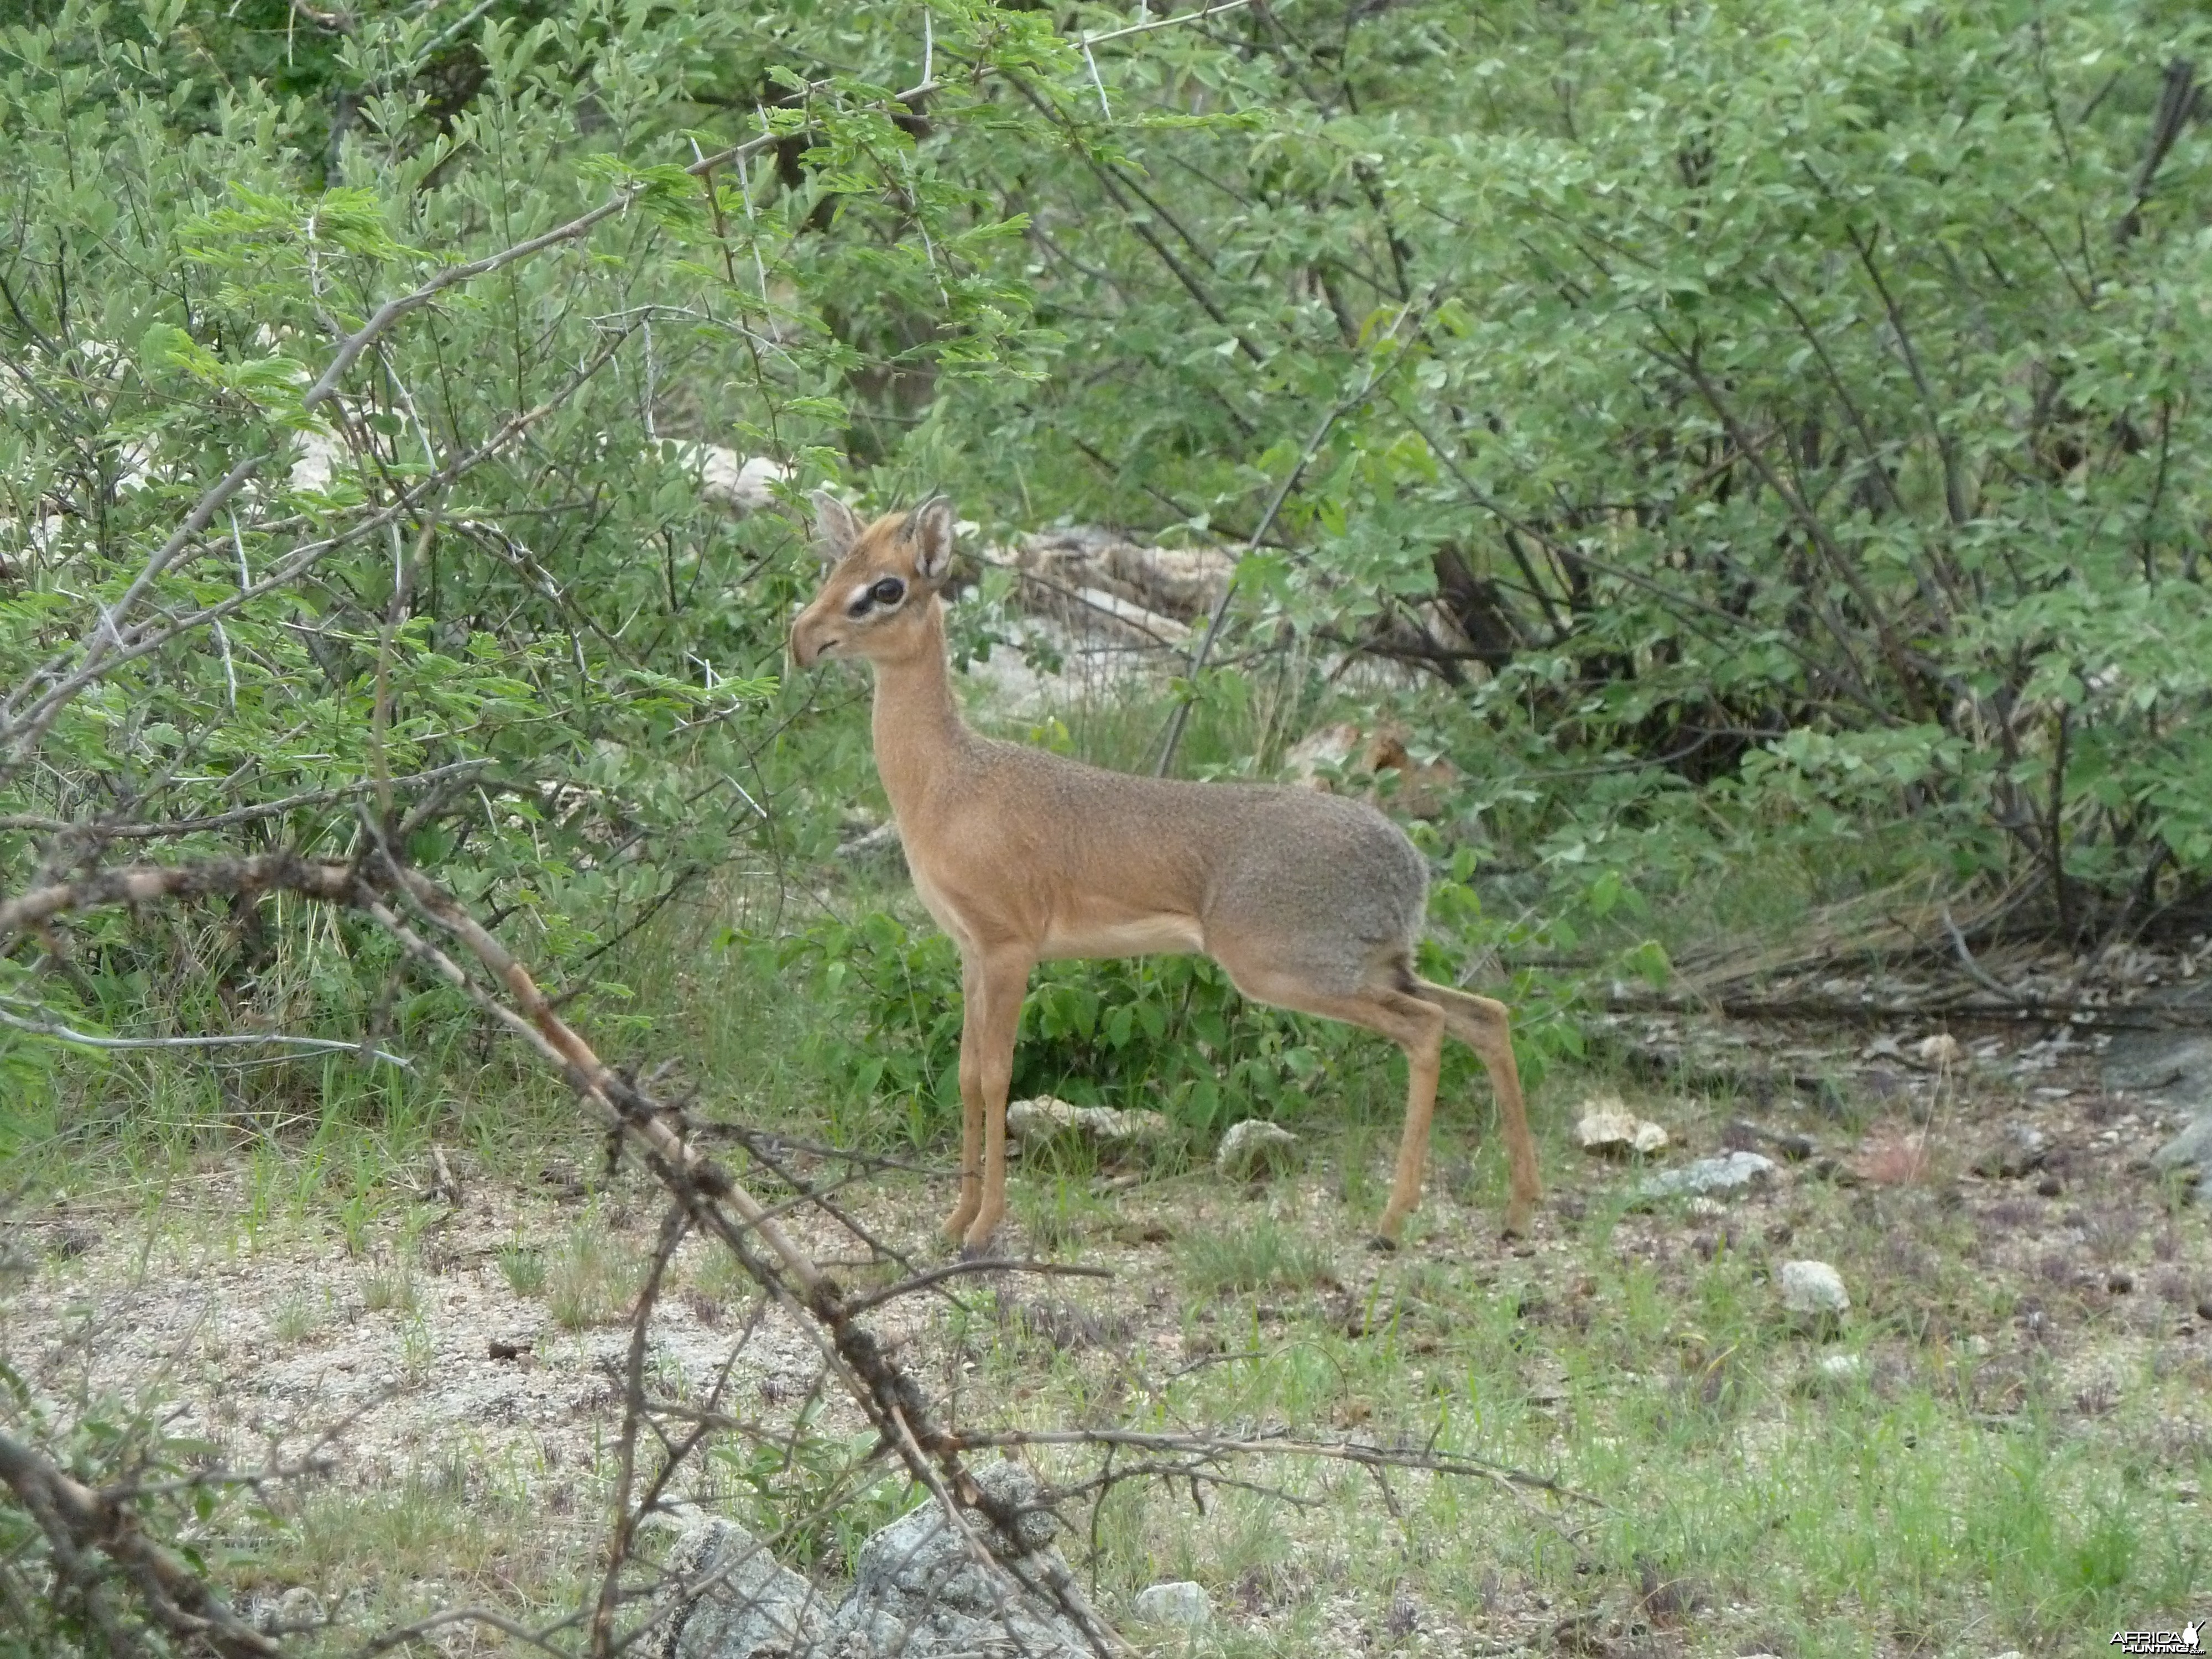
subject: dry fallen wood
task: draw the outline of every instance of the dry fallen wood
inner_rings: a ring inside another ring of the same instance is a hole
[[[2022,893],[2014,889],[1970,904],[1956,896],[1942,897],[1923,878],[1909,878],[1887,888],[1821,907],[1800,919],[1778,939],[1731,940],[1685,953],[1674,965],[1674,986],[1682,997],[1717,996],[1757,981],[1878,957],[1931,960],[1948,957],[1952,948],[1943,929],[1947,914],[1964,918],[1958,925],[1969,935],[1990,928],[2017,906]]]
[[[2001,1023],[2025,1021],[2066,1024],[2094,1030],[2194,1030],[2212,1028],[2212,1008],[2101,1004],[2021,998],[2005,1001],[1963,994],[1903,1002],[1864,1002],[1840,997],[1797,996],[1753,998],[1635,995],[1607,999],[1602,1006],[1609,1012],[1704,1016],[1748,1021],[1865,1024],[1940,1020]]]

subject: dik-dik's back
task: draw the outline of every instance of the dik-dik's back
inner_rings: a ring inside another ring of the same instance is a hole
[[[987,1245],[1005,1210],[1005,1109],[1020,1010],[1030,968],[1041,958],[1201,951],[1215,957],[1245,995],[1279,1006],[1360,1024],[1392,1038],[1408,1055],[1408,1110],[1382,1238],[1393,1242],[1418,1199],[1444,1034],[1450,1031],[1480,1053],[1498,1097],[1510,1167],[1509,1230],[1526,1226],[1540,1189],[1503,1006],[1416,977],[1413,953],[1424,919],[1425,868],[1405,835],[1368,805],[1281,787],[1190,783],[1126,776],[975,735],[963,723],[949,681],[939,591],[952,563],[951,510],[940,500],[863,528],[838,501],[817,496],[817,530],[830,568],[821,589],[792,627],[792,653],[803,668],[831,655],[861,659],[875,669],[874,755],[921,899],[962,951],[963,1006],[960,1073],[963,1119],[961,1199],[947,1228],[973,1250]]]
[[[1231,934],[1307,964],[1340,994],[1353,994],[1377,967],[1407,957],[1422,927],[1427,878],[1424,860],[1401,830],[1369,804],[1303,788],[1258,784],[1198,783],[1119,775],[1037,750],[969,735],[922,796],[900,810],[901,831],[926,904],[933,891],[1001,889],[1042,922],[1041,957],[1135,954],[1160,950],[1211,951]],[[1141,941],[1122,950],[1100,933],[1099,921],[1117,921]],[[958,937],[957,917],[937,918]]]

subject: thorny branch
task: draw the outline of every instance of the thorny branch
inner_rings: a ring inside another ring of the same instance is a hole
[[[96,1554],[112,1563],[131,1585],[148,1615],[173,1636],[199,1644],[223,1659],[282,1659],[283,1649],[243,1621],[185,1563],[148,1538],[137,1525],[134,1508],[126,1502],[103,1494],[66,1474],[33,1447],[0,1430],[0,1478],[45,1532],[58,1565],[88,1601],[96,1605],[102,1590],[88,1556]],[[112,1620],[94,1611],[94,1623],[108,1626],[109,1646],[119,1654],[133,1649]]]
[[[419,965],[457,988],[562,1073],[583,1102],[635,1149],[675,1200],[633,1328],[623,1460],[625,1492],[635,1473],[635,1437],[653,1407],[644,1392],[643,1334],[661,1275],[684,1232],[696,1228],[721,1242],[768,1297],[791,1311],[878,1436],[876,1454],[888,1453],[945,1508],[948,1522],[1009,1595],[1029,1581],[995,1553],[997,1536],[1017,1537],[1019,1516],[975,1480],[963,1459],[975,1450],[1084,1445],[1149,1454],[1137,1469],[1217,1484],[1254,1485],[1215,1467],[1234,1457],[1288,1456],[1483,1479],[1524,1500],[1531,1492],[1593,1503],[1548,1480],[1474,1458],[1344,1442],[1095,1430],[963,1432],[944,1425],[921,1388],[858,1317],[890,1299],[884,1295],[850,1297],[732,1174],[694,1144],[680,1111],[607,1065],[557,1012],[520,960],[436,883],[392,854],[374,820],[365,820],[367,852],[356,862],[308,860],[290,850],[173,865],[139,863],[48,884],[0,902],[0,948],[18,934],[91,909],[218,896],[251,898],[282,891],[366,913]],[[203,1581],[143,1535],[125,1500],[73,1483],[33,1446],[0,1434],[0,1479],[39,1522],[60,1570],[82,1586],[88,1607],[101,1607],[101,1559],[127,1579],[155,1626],[228,1659],[275,1659],[285,1650],[240,1620]],[[663,1468],[637,1505],[623,1504],[605,1582],[586,1620],[593,1652],[616,1652],[612,1622],[640,1517],[659,1506],[677,1455]],[[447,1611],[374,1639],[362,1653],[388,1652],[441,1626],[477,1622],[550,1653],[550,1635],[483,1608]],[[1116,1650],[1115,1638],[1058,1585],[1043,1586],[1103,1654]],[[424,930],[453,939],[501,988],[495,994]],[[722,1414],[690,1412],[691,1432],[672,1451],[685,1455]],[[916,1291],[951,1275],[929,1270],[893,1286],[893,1294]],[[134,1649],[118,1626],[114,1650]],[[969,1510],[993,1524],[975,1527]]]

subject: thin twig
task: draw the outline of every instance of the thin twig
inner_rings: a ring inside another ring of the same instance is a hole
[[[1960,968],[1977,983],[2014,1006],[2025,1000],[2016,989],[2008,987],[1984,970],[1972,955],[1961,932],[1954,921],[1948,907],[1941,909],[1941,920]]]
[[[1400,1468],[1478,1478],[1599,1508],[1610,1507],[1594,1496],[1568,1487],[1559,1481],[1490,1461],[1463,1455],[1443,1455],[1352,1441],[1330,1442],[1296,1439],[1286,1434],[1263,1434],[1243,1437],[1100,1428],[961,1433],[957,1439],[968,1449],[1050,1445],[1113,1445],[1184,1456],[1296,1456],[1373,1468]]]
[[[95,841],[162,838],[228,829],[311,806],[334,804],[376,789],[374,780],[362,780],[351,784],[304,793],[217,814],[181,820],[113,823],[91,822],[18,814],[0,816],[0,831],[31,831],[46,834],[76,833]],[[410,787],[480,771],[493,764],[489,759],[480,758],[458,762],[389,779],[392,788]]]
[[[846,1304],[848,1314],[855,1315],[961,1275],[998,1272],[1023,1273],[1043,1276],[1077,1277],[1110,1279],[1116,1276],[1113,1270],[1101,1267],[1034,1261],[983,1258],[954,1262],[921,1272],[872,1293],[850,1299]]]
[[[302,1051],[364,1054],[404,1070],[413,1070],[411,1062],[405,1058],[356,1042],[278,1034],[221,1034],[165,1037],[118,1038],[83,1032],[52,1019],[35,1020],[0,1006],[0,1023],[27,1034],[85,1048],[108,1051],[129,1051],[181,1048],[203,1049],[252,1046],[288,1048]]]

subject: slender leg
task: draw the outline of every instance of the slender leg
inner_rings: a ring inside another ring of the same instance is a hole
[[[981,1077],[978,1025],[981,997],[979,988],[981,977],[975,958],[963,957],[963,1026],[958,1070],[963,1127],[957,1207],[944,1225],[945,1235],[957,1242],[962,1240],[981,1207],[981,1160],[985,1107]]]
[[[1316,990],[1295,973],[1279,967],[1223,961],[1241,992],[1254,1000],[1357,1024],[1389,1037],[1405,1051],[1408,1060],[1407,1109],[1391,1192],[1377,1231],[1381,1240],[1395,1246],[1407,1217],[1418,1205],[1427,1154],[1446,1018],[1442,1008],[1421,997],[1395,989],[1373,988],[1348,996]]]
[[[1439,1012],[1419,998],[1393,991],[1383,997],[1395,1017],[1411,1024],[1411,1031],[1389,1032],[1405,1050],[1408,1061],[1408,1099],[1391,1193],[1378,1229],[1379,1237],[1395,1245],[1401,1235],[1406,1217],[1418,1206],[1428,1152],[1445,1022]],[[1435,1018],[1423,1022],[1415,1010],[1426,1010]]]
[[[971,1254],[985,1250],[1006,1212],[1006,1112],[1017,1033],[1031,962],[1025,951],[1003,948],[985,952],[979,961],[963,1024],[963,1066],[972,1044],[982,1129],[981,1202],[964,1234],[963,1249]]]
[[[1454,1035],[1474,1048],[1483,1061],[1497,1099],[1509,1165],[1509,1199],[1504,1231],[1516,1235],[1525,1233],[1541,1192],[1536,1155],[1528,1122],[1511,1042],[1509,1010],[1498,1001],[1423,981],[1417,994],[1443,1009]]]

